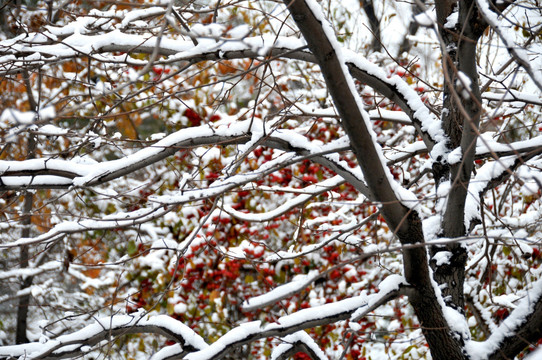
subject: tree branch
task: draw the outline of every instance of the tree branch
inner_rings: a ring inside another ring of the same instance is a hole
[[[263,325],[260,321],[244,323],[231,330],[215,342],[208,346],[203,339],[192,330],[180,322],[166,315],[150,316],[144,314],[138,315],[117,315],[100,319],[94,324],[88,326],[74,333],[62,336],[44,343],[33,343],[0,347],[0,359],[9,359],[21,356],[27,356],[33,359],[45,360],[72,357],[82,354],[85,346],[93,346],[104,340],[128,334],[145,333],[152,333],[162,335],[181,344],[163,350],[160,359],[180,357],[189,352],[183,359],[190,360],[220,359],[233,349],[256,340],[269,337],[289,335],[305,329],[349,319],[357,311],[364,308],[373,309],[385,302],[399,296],[400,288],[403,284],[394,278],[389,281],[396,285],[375,294],[359,296],[299,311],[293,314],[281,317],[276,322]]]
[[[542,338],[542,280],[539,280],[534,283],[532,288],[520,302],[515,309],[503,322],[499,327],[485,342],[473,344],[473,349],[483,348],[489,360],[505,360],[513,358],[529,345],[533,345]]]
[[[43,360],[68,358],[83,354],[85,351],[84,347],[93,346],[104,340],[123,335],[142,333],[150,333],[162,335],[180,344],[183,352],[196,351],[207,347],[205,341],[191,329],[182,323],[166,315],[150,316],[143,313],[136,315],[117,315],[99,319],[93,324],[71,334],[61,336],[43,343],[32,343],[0,347],[0,359],[12,359],[22,356],[30,358]]]
[[[397,185],[393,183],[382,161],[372,132],[368,127],[368,121],[352,81],[348,76],[340,48],[332,30],[315,2],[303,0],[284,1],[308,44],[309,48],[317,59],[328,88],[338,112],[341,116],[342,124],[351,140],[351,145],[357,158],[369,188],[376,198],[382,205],[382,213],[389,227],[396,233],[402,244],[424,243],[424,238],[420,219],[415,211],[404,206],[397,197]],[[424,329],[424,333],[431,349],[432,356],[437,359],[465,359],[461,349],[460,340],[452,336],[449,326],[444,318],[443,311],[431,283],[425,248],[403,250],[405,279],[416,289],[409,298]]]
[[[269,49],[267,55],[272,58],[283,58],[314,62],[318,61],[312,53],[302,50],[305,46],[303,42],[294,38],[275,37],[271,39],[246,37],[242,42],[228,39],[228,49],[220,49],[221,43],[215,43],[212,47],[204,46],[194,47],[192,42],[167,39],[163,38],[159,51],[160,56],[170,56],[169,60],[156,61],[155,64],[186,62],[194,64],[203,61],[230,60],[248,58],[260,58],[262,53],[258,50],[264,48]],[[377,66],[362,58],[360,54],[347,53],[346,63],[355,78],[371,87],[398,105],[411,119],[430,151],[436,143],[443,140],[439,132],[432,129],[438,128],[438,120],[427,108],[419,98],[418,94],[400,78],[396,75],[390,78]],[[0,76],[22,71],[35,63],[40,66],[44,63],[55,63],[72,58],[112,52],[122,52],[151,54],[155,49],[156,37],[150,34],[142,44],[140,36],[122,33],[122,36],[117,36],[111,39],[109,43],[100,38],[88,35],[86,44],[96,43],[91,52],[77,44],[70,45],[59,43],[43,44],[30,42],[21,47],[11,45],[5,47],[4,53],[22,58],[26,51],[28,55],[39,54],[47,57],[37,60],[24,61],[19,64],[14,63],[11,57],[7,56],[8,61],[0,64]],[[127,57],[113,57],[106,60],[111,63],[120,63],[128,65],[139,66],[146,63]],[[107,59],[95,59],[101,63]],[[56,55],[59,51],[63,55]]]

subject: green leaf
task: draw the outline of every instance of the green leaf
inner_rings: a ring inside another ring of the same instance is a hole
[[[135,242],[136,241],[130,240],[127,247],[127,254],[130,256],[134,256],[136,254],[137,250],[137,246]]]

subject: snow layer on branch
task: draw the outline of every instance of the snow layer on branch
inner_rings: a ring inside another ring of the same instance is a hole
[[[465,316],[455,309],[451,307],[446,305],[443,298],[441,289],[438,284],[434,279],[432,270],[431,272],[431,282],[438,302],[442,310],[443,315],[446,321],[452,332],[456,335],[461,337],[465,341],[470,340],[470,330],[467,322]]]
[[[177,149],[177,144],[204,139],[207,135],[214,139],[221,136],[232,137],[246,135],[250,126],[250,120],[238,122],[225,121],[213,127],[205,126],[179,130],[151,146],[120,159],[98,163],[83,161],[76,159],[70,161],[57,159],[36,159],[24,161],[0,161],[0,172],[5,174],[2,179],[5,186],[24,186],[28,184],[75,185],[85,185],[100,181],[101,177],[121,176],[125,171],[129,171],[162,158],[161,152],[171,149]],[[108,229],[120,226],[139,224],[169,212],[156,204],[148,208],[128,213],[115,213],[98,220],[82,220],[78,222],[65,222],[55,226],[50,231],[35,238],[24,238],[12,243],[1,245],[5,247],[16,246],[50,240],[67,233],[71,233],[93,229]],[[266,173],[272,172],[283,165],[285,161],[297,161],[294,153],[284,153],[276,159],[263,165],[252,173],[235,175],[235,176],[215,181],[212,186],[204,189],[193,189],[153,198],[156,201],[168,204],[179,204],[198,199],[204,199],[260,179]],[[304,153],[300,158],[305,158],[305,154],[317,154],[335,151],[348,146],[348,142],[342,139],[325,144],[310,141],[292,131],[282,130],[273,132],[273,136],[277,136],[292,147],[296,147]],[[29,172],[46,170],[64,172],[67,177],[45,175],[31,176],[9,176],[5,172]],[[337,154],[323,155],[327,160],[342,165]],[[363,182],[361,171],[357,168],[349,171],[350,175]],[[334,178],[330,186],[340,182],[340,178]],[[343,169],[348,169],[348,165],[343,165]]]
[[[500,101],[519,101],[533,104],[542,105],[542,98],[537,94],[528,93],[522,92],[512,89],[506,89],[506,91],[502,93],[498,92],[493,92],[487,91],[482,94],[482,98],[489,100]]]
[[[491,10],[489,2],[486,0],[475,0],[479,10],[485,19],[489,24],[497,33],[503,42],[509,52],[528,73],[538,88],[542,90],[542,71],[540,71],[540,59],[531,59],[526,49],[516,44],[512,38],[509,31],[501,25],[503,23],[495,12]],[[532,69],[532,63],[538,68]]]
[[[312,253],[320,249],[336,240],[343,242],[354,244],[358,244],[363,241],[357,236],[352,236],[350,232],[361,227],[365,223],[369,222],[373,219],[369,216],[361,223],[354,221],[347,224],[332,227],[338,233],[334,234],[326,235],[322,240],[317,243],[303,246],[301,250],[295,251],[292,246],[287,250],[281,250],[266,257],[266,261],[270,261],[289,260]]]
[[[24,278],[30,276],[34,276],[43,272],[48,271],[60,269],[64,265],[58,261],[50,261],[38,267],[32,268],[32,267],[16,269],[0,272],[0,280],[3,280],[18,276]]]
[[[523,299],[516,304],[516,308],[510,314],[497,328],[485,342],[477,342],[471,341],[466,343],[466,349],[473,360],[484,360],[488,358],[488,354],[492,354],[499,349],[505,339],[517,332],[527,319],[533,312],[536,304],[542,296],[542,279],[540,279],[532,285],[532,288]]]
[[[384,293],[389,293],[393,291],[399,290],[400,286],[406,284],[406,282],[403,276],[397,274],[393,274],[388,276],[378,285],[379,290]]]
[[[124,17],[120,25],[120,28],[124,28],[135,21],[144,18],[151,17],[149,16],[164,14],[166,10],[162,7],[150,7],[150,8],[134,10],[127,13]]]
[[[282,341],[286,343],[281,344],[274,349],[271,356],[271,360],[275,360],[280,358],[280,356],[284,354],[291,349],[297,343],[302,343],[310,349],[316,355],[318,360],[328,360],[328,358],[323,352],[317,345],[313,339],[304,331],[297,331],[299,332],[281,338],[281,342]]]
[[[224,205],[224,210],[231,215],[237,218],[245,221],[262,222],[271,220],[283,214],[293,208],[303,204],[316,195],[326,191],[328,191],[344,183],[344,179],[338,175],[334,177],[323,181],[313,185],[308,186],[302,190],[303,194],[298,195],[292,199],[281,204],[281,205],[274,209],[264,213],[245,213],[234,209],[229,205]]]
[[[421,13],[414,16],[414,21],[420,25],[426,27],[432,27],[435,23],[436,25],[436,15],[434,9],[429,9],[424,12]]]
[[[34,343],[0,347],[0,356],[5,355],[16,357],[23,356],[31,358],[40,356],[54,350],[67,350],[70,346],[76,348],[93,341],[93,338],[103,336],[104,339],[108,337],[109,331],[134,328],[155,327],[173,334],[178,338],[182,338],[185,343],[197,349],[202,349],[208,346],[204,340],[190,328],[182,323],[166,315],[149,316],[142,312],[140,314],[130,315],[118,315],[97,319],[95,323],[87,326],[82,329],[67,335],[63,335],[53,340],[50,340],[44,343]]]
[[[509,157],[502,157],[497,161],[492,161],[485,164],[479,169],[477,171],[476,175],[469,184],[469,189],[465,205],[465,226],[467,230],[470,226],[471,220],[478,218],[480,213],[480,196],[487,188],[491,181],[507,174],[509,167],[513,165],[517,159],[514,155]]]
[[[379,293],[373,294],[367,296],[367,308],[371,308],[374,305],[391,293],[395,291],[399,290],[402,285],[406,285],[408,284],[405,279],[402,275],[395,274],[391,274],[384,279],[378,286],[379,290]],[[350,320],[356,321],[367,312],[366,308],[360,308],[351,315]]]
[[[99,220],[89,219],[78,221],[67,221],[57,224],[49,231],[33,238],[21,238],[13,242],[0,244],[0,248],[14,247],[56,240],[62,237],[66,234],[91,230],[108,229],[144,223],[156,218],[162,216],[170,210],[160,205],[156,204],[153,206],[128,213],[118,213],[106,216]]]
[[[10,124],[21,125],[30,125],[39,119],[44,121],[49,120],[54,118],[56,114],[54,107],[50,106],[39,110],[37,113],[33,111],[22,112],[16,109],[9,108],[4,110],[0,116],[0,127],[6,127],[6,123]]]
[[[27,186],[39,186],[52,187],[60,185],[67,186],[71,185],[72,181],[66,178],[55,176],[51,176],[47,175],[38,177],[30,176],[6,177],[2,177],[2,181],[4,186],[8,187],[12,187],[23,188]]]
[[[288,283],[279,286],[267,293],[250,299],[244,302],[242,306],[245,311],[249,311],[266,306],[284,298],[299,292],[301,291],[311,284],[316,278],[320,277],[320,272],[317,270],[311,270],[307,275],[297,275]]]
[[[164,36],[159,39],[153,33],[133,34],[123,32],[118,28],[111,31],[96,35],[89,35],[90,31],[86,27],[89,21],[78,20],[63,28],[49,27],[45,37],[67,36],[61,42],[50,44],[36,40],[34,32],[14,43],[12,39],[0,42],[0,48],[7,48],[7,54],[28,53],[38,56],[35,60],[40,60],[40,54],[49,56],[62,57],[80,56],[82,54],[96,54],[107,49],[130,50],[145,49],[149,52],[154,49],[160,39],[160,54],[165,55],[170,55],[169,60],[181,59],[208,53],[235,51],[253,51],[260,54],[261,49],[282,48],[289,50],[299,49],[307,44],[301,39],[290,37],[279,37],[268,35],[257,37],[247,37],[239,39],[220,38],[217,42],[216,38],[198,38],[198,45],[194,46],[193,42]],[[119,58],[120,61],[138,62],[145,65],[145,61],[137,61],[124,55]],[[0,57],[0,64],[16,60],[16,58],[9,58],[5,56]]]
[[[493,152],[498,152],[517,151],[521,151],[526,148],[537,147],[542,147],[542,136],[537,136],[527,140],[524,140],[511,143],[500,143],[496,141],[490,136],[480,136],[477,141],[476,154],[485,154]]]
[[[37,131],[40,135],[53,136],[58,136],[67,135],[69,132],[69,130],[63,129],[58,127],[51,124],[50,124],[40,127]]]
[[[170,359],[183,353],[183,349],[181,345],[177,343],[172,345],[164,347],[155,353],[150,357],[150,360],[155,360]]]
[[[277,334],[286,332],[290,329],[301,329],[311,327],[311,323],[315,321],[337,317],[353,312],[357,309],[364,308],[373,303],[376,303],[390,293],[382,292],[368,296],[362,295],[323,305],[301,310],[295,313],[281,317],[276,322],[263,325],[260,321],[255,321],[242,324],[231,330],[208,347],[202,350],[187,355],[184,360],[200,360],[211,359],[227,349],[233,344],[239,344],[251,340],[268,337],[272,334]]]
[[[531,353],[524,357],[524,360],[538,360],[542,359],[542,347],[539,347]]]
[[[352,64],[356,67],[362,70],[384,82],[393,86],[406,100],[408,105],[414,113],[414,117],[420,122],[423,131],[426,131],[434,141],[438,143],[446,140],[445,134],[441,126],[440,120],[432,113],[428,109],[421,99],[418,93],[400,77],[396,75],[389,78],[387,73],[379,66],[362,57],[359,53],[347,50],[344,50],[345,61]]]
[[[103,163],[98,167],[94,166],[94,170],[84,176],[74,179],[74,185],[79,186],[84,185],[109,173],[121,170],[129,167],[134,164],[140,163],[169,148],[180,142],[196,138],[202,138],[212,136],[216,134],[230,136],[241,135],[247,132],[249,122],[247,121],[216,127],[215,129],[208,126],[193,127],[186,131],[181,130],[166,137],[160,141],[152,145],[124,158]]]
[[[471,80],[466,74],[461,71],[458,71],[457,74],[458,78],[455,85],[460,94],[463,99],[470,99],[470,93],[472,88],[472,84]]]
[[[405,206],[411,209],[415,208],[419,205],[419,201],[414,193],[398,184],[387,167],[385,159],[381,149],[378,145],[376,134],[372,129],[369,116],[364,109],[363,103],[359,95],[353,80],[347,67],[347,62],[353,62],[357,59],[361,58],[358,53],[354,58],[351,54],[350,57],[345,57],[343,48],[338,42],[334,31],[329,22],[323,13],[319,4],[312,0],[306,0],[307,5],[315,17],[320,22],[328,40],[333,48],[347,83],[349,90],[353,95],[363,119],[365,126],[371,137],[371,141],[375,144],[375,148],[383,167],[389,183],[394,192],[397,199]],[[375,70],[377,66],[366,61],[362,63],[366,67],[370,67],[376,72],[382,72],[382,70]],[[398,87],[403,87],[403,85],[410,89],[409,84],[397,82]],[[421,101],[418,95],[411,89],[417,100]],[[414,101],[413,95],[411,92],[408,96],[410,104],[410,97]],[[423,107],[428,113],[428,110],[422,102]],[[419,107],[416,112],[421,111]]]

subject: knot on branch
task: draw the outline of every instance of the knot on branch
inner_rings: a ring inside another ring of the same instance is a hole
[[[450,166],[448,162],[441,156],[438,156],[435,162],[433,162],[432,167],[432,171],[437,184],[441,182],[442,179],[446,179],[450,172]]]
[[[430,264],[433,271],[433,277],[441,289],[443,298],[447,305],[464,314],[464,300],[463,287],[465,275],[465,266],[467,259],[467,253],[465,249],[457,244],[453,244],[446,247],[432,247],[431,254]]]

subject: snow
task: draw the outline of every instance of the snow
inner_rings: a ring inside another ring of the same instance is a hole
[[[246,37],[250,34],[252,30],[250,26],[246,24],[242,24],[237,26],[236,26],[229,30],[228,31],[227,33],[231,38],[236,39],[242,39]]]
[[[242,304],[243,311],[251,311],[271,304],[299,292],[303,290],[321,276],[319,270],[311,270],[307,275],[297,275],[289,282],[280,286],[265,294],[249,299]]]
[[[369,110],[368,113],[371,119],[390,121],[393,121],[406,124],[410,124],[412,123],[410,119],[407,114],[401,111],[394,111],[382,109]]]
[[[429,27],[433,27],[436,23],[436,15],[434,9],[429,9],[424,12],[421,13],[414,16],[414,20],[421,26]]]
[[[501,306],[506,307],[513,309],[517,306],[513,303],[518,300],[520,297],[515,294],[504,294],[506,295],[492,296],[491,301],[492,299],[493,303]]]
[[[56,226],[49,233],[1,245],[5,247],[59,239],[66,233],[137,224],[164,215],[161,204],[183,204],[199,198],[211,198],[229,189],[245,188],[264,190],[286,190],[294,192],[292,198],[286,198],[274,207],[262,207],[249,215],[224,205],[229,214],[248,221],[267,221],[342,183],[344,174],[305,188],[256,187],[253,182],[287,162],[302,159],[295,151],[309,157],[325,151],[333,151],[350,144],[345,139],[329,144],[308,141],[301,131],[280,130],[272,132],[271,123],[255,118],[251,129],[246,122],[227,120],[215,126],[184,129],[170,136],[154,135],[150,139],[162,141],[144,150],[113,161],[96,162],[89,156],[68,160],[54,159],[38,159],[21,162],[0,162],[0,173],[49,170],[67,172],[66,177],[54,176],[2,176],[3,184],[17,186],[28,184],[92,185],[95,179],[131,171],[143,162],[159,159],[165,148],[178,146],[186,141],[217,143],[221,138],[228,140],[251,132],[252,137],[249,143],[238,148],[248,151],[259,142],[268,139],[286,144],[285,148],[292,147],[292,153],[282,155],[269,164],[244,175],[227,179],[225,174],[207,188],[192,189],[194,178],[186,173],[181,174],[180,190],[150,199],[161,203],[138,212],[116,213],[102,219],[66,222]],[[65,43],[45,47],[46,37],[35,33],[33,40],[23,36],[20,42],[13,42],[16,48],[35,52],[24,59],[42,59],[42,55],[76,56],[79,51],[99,52],[112,47],[131,48],[140,44],[145,50],[153,47],[157,39],[149,33],[136,37],[119,30],[146,23],[137,20],[164,12],[164,8],[152,8],[129,12],[115,32],[99,35],[90,29],[91,23],[86,20],[78,20],[76,26],[62,28],[63,36],[69,36]],[[211,24],[194,28],[202,36],[214,37],[225,36],[233,39],[202,39],[200,47],[194,47],[191,41],[171,38],[169,33],[164,35],[163,50],[169,61],[218,56],[212,53],[220,49],[220,56],[227,58],[243,56],[232,52],[239,51],[254,56],[250,51],[262,54],[272,47],[279,49],[294,49],[305,44],[303,40],[261,36],[240,40],[248,35],[251,28],[243,24],[223,34],[225,27]],[[459,148],[446,155],[445,140],[439,119],[430,112],[409,84],[398,77],[389,78],[380,66],[365,60],[359,55],[344,50],[342,55],[348,65],[361,68],[396,88],[413,110],[412,119],[420,123],[436,143],[430,152],[433,160],[442,155],[450,163],[457,163],[462,160]],[[325,231],[315,244],[281,249],[272,259],[266,252],[264,260],[285,258],[285,264],[295,257],[305,255],[335,241],[354,243],[363,248],[364,256],[385,249],[376,245],[366,246],[369,240],[350,233],[362,219],[350,215],[342,225],[336,226],[329,223],[332,219],[343,219],[341,211],[335,208],[341,199],[329,196],[335,202],[330,216],[317,216],[306,221],[305,225],[317,227],[317,231]],[[378,286],[382,294],[356,297],[353,301],[321,308],[314,308],[299,315],[281,319],[278,323],[241,326],[231,334],[230,340],[241,341],[251,334],[265,337],[264,331],[275,329],[274,337],[282,336],[285,324],[301,327],[306,322],[328,314],[336,314],[340,309],[359,307],[358,316],[362,314],[385,293],[398,289],[404,280],[400,275],[390,275]],[[180,249],[197,243],[200,239],[179,244],[173,239],[155,231],[155,227],[150,225],[140,233],[151,247],[150,255],[137,263],[163,272],[167,249]],[[504,165],[509,165],[512,158],[502,158],[503,163],[489,161],[472,180],[466,214],[467,219],[479,215],[479,193],[490,183],[492,178],[504,173]],[[263,306],[303,290],[319,275],[315,272],[294,277],[292,283],[279,286],[268,293],[250,299],[242,305],[247,309]],[[478,155],[486,155],[491,151],[510,151],[542,146],[542,136],[528,140],[506,144],[496,142],[493,137],[479,137],[476,150]],[[524,214],[500,218],[503,224],[515,227],[530,227],[540,219],[541,211],[536,203]],[[532,166],[530,172],[519,173],[518,180],[528,179],[521,194],[536,194],[540,183],[536,164],[528,163],[522,169]],[[322,109],[314,105],[296,104],[290,113],[326,117],[335,119],[337,115],[332,108]],[[364,119],[388,119],[404,123],[412,123],[411,118],[403,111],[371,110]],[[424,232],[428,241],[438,236],[441,218],[437,213],[443,209],[444,200],[435,206],[436,215],[424,221]],[[10,110],[5,110],[0,116],[5,122],[32,126],[38,116],[32,112],[19,112],[14,117]],[[47,270],[60,269],[61,261],[34,268],[4,272],[0,278],[31,276]],[[385,160],[393,161],[408,153],[429,148],[422,140],[406,146],[401,142]],[[485,93],[484,99],[507,100],[527,99],[540,102],[540,95],[512,92],[503,94]],[[237,247],[217,246],[227,254],[243,257],[246,249],[261,248],[250,241],[242,239]],[[286,343],[278,347],[273,356],[280,356],[279,348],[287,349],[291,342],[302,341],[310,346],[314,343],[303,330],[281,339]],[[492,296],[494,303],[513,308],[522,305],[519,295]],[[445,306],[443,310],[449,322],[460,324],[453,329],[464,335],[463,317]],[[51,125],[46,125],[36,129],[39,134],[50,136],[63,136],[68,134],[67,130]],[[431,204],[434,198],[445,199],[450,183],[443,183],[437,193],[426,192],[422,200]],[[182,352],[182,348],[178,344],[165,348],[154,355],[153,359],[166,358]],[[217,148],[210,151],[193,150],[205,161],[218,158],[228,161]],[[419,203],[419,198],[397,186],[395,195],[406,203]],[[339,281],[339,290],[355,295],[366,284],[358,283],[349,287],[345,281]],[[189,311],[187,302],[172,302],[174,312],[180,314]],[[439,266],[449,261],[450,253],[440,252],[433,259]],[[528,241],[519,239],[517,249],[532,254],[532,248]],[[531,236],[526,232],[511,230],[499,234],[508,237]],[[326,298],[312,290],[309,295],[311,306]],[[44,294],[46,287],[32,287],[27,291],[37,296]],[[468,89],[471,85],[460,73],[457,86]],[[362,184],[363,177],[357,168],[348,174]],[[456,26],[457,11],[448,18],[446,26]],[[107,189],[99,189],[99,193],[114,197],[118,193]],[[494,230],[488,229],[488,245],[493,245]],[[367,200],[362,197],[355,201],[341,203],[346,207]],[[338,156],[326,154],[325,159],[338,164]],[[96,144],[108,140],[96,133],[93,140]],[[93,285],[85,277],[75,277],[83,282],[83,287]],[[474,350],[488,349],[488,344],[472,345]],[[480,311],[486,320],[492,315],[483,307]],[[175,213],[167,221],[179,221],[180,214]],[[40,112],[41,119],[53,119],[55,115],[46,115]],[[423,23],[427,14],[416,16],[418,22]],[[352,330],[360,329],[359,324],[350,322]],[[312,211],[320,204],[315,203],[305,208]],[[354,276],[356,269],[351,269],[344,276]],[[307,53],[298,50],[294,55],[301,57]],[[489,298],[490,293],[481,291],[480,295]],[[2,62],[16,57],[10,56],[2,57]],[[330,30],[327,35],[333,40],[335,35]],[[193,209],[197,217],[192,223],[198,224],[198,213]],[[426,167],[432,165],[430,160],[424,161]],[[97,279],[95,284],[106,282],[102,279]],[[136,59],[129,59],[128,63],[137,63]],[[182,215],[190,212],[183,207]],[[220,320],[215,312],[212,319]],[[109,62],[114,57],[104,56]],[[329,236],[326,232],[338,232]],[[105,90],[109,84],[102,83]],[[436,109],[440,103],[435,99]],[[278,263],[274,270],[281,269]],[[102,54],[95,54],[99,60]],[[223,212],[221,218],[228,217]],[[219,351],[219,343],[214,351]],[[207,346],[202,342],[201,349]],[[46,342],[49,347],[53,342]]]
[[[293,348],[296,343],[302,343],[306,345],[317,356],[317,360],[327,360],[328,358],[320,348],[310,336],[304,331],[299,331],[289,335],[281,338],[282,344],[273,349],[271,356],[271,360],[276,360],[281,358],[281,356]]]
[[[367,73],[392,86],[406,99],[407,104],[412,110],[414,118],[421,124],[422,130],[428,133],[435,143],[445,142],[446,138],[439,119],[434,114],[430,112],[421,99],[418,93],[400,77],[396,75],[389,78],[387,73],[379,66],[371,62],[364,58],[358,53],[351,51],[345,50],[344,54],[346,62],[351,64]]]
[[[518,141],[511,143],[500,143],[496,141],[492,137],[485,135],[478,137],[476,151],[477,155],[487,154],[493,152],[505,152],[509,151],[512,152],[516,151],[519,152],[524,149],[527,149],[533,147],[538,147],[542,146],[542,136],[536,136],[530,139]]]
[[[55,117],[55,111],[53,107],[46,107],[37,113],[32,111],[23,112],[16,109],[10,108],[5,109],[0,116],[0,126],[5,127],[6,125],[5,123],[26,125],[30,125],[34,123],[38,118],[45,121],[51,119]]]
[[[482,98],[485,99],[497,101],[517,101],[530,103],[540,105],[542,105],[542,98],[539,94],[535,93],[520,92],[516,90],[512,89],[506,89],[506,91],[501,93],[499,92],[495,92],[487,91],[482,94]]]
[[[77,347],[90,341],[95,337],[99,338],[101,336],[105,339],[109,336],[109,332],[113,330],[142,328],[150,326],[165,330],[170,333],[183,339],[185,343],[190,345],[197,349],[202,349],[208,346],[204,340],[190,328],[182,323],[166,315],[148,315],[144,312],[130,315],[118,315],[107,317],[97,319],[94,323],[67,335],[62,335],[53,340],[49,340],[44,343],[39,342],[27,344],[0,347],[0,356],[8,355],[15,357],[23,356],[28,357],[40,357],[41,354],[47,354],[50,350],[62,349],[64,350],[74,345]]]
[[[464,73],[462,71],[458,71],[457,74],[458,78],[455,85],[460,94],[462,98],[467,100],[470,99],[470,95],[472,88],[472,82],[470,78]]]
[[[447,29],[454,29],[456,26],[458,22],[459,14],[457,10],[455,10],[447,17],[445,25],[443,26]]]
[[[177,303],[174,307],[174,312],[177,314],[184,314],[188,309],[187,305],[183,303]]]
[[[464,315],[457,310],[445,304],[440,287],[434,279],[432,270],[431,273],[431,282],[438,302],[442,310],[443,315],[446,321],[452,332],[461,338],[461,341],[468,341],[471,339],[470,330],[468,324]]]
[[[436,266],[441,266],[445,264],[448,264],[450,260],[453,255],[450,251],[439,251],[434,255],[432,259],[435,261]]]
[[[148,7],[150,8],[134,10],[125,15],[120,25],[120,28],[124,28],[138,20],[152,16],[160,15],[165,13],[165,9],[161,7]]]
[[[69,131],[50,124],[40,127],[37,131],[38,133],[42,135],[51,136],[60,136],[65,135],[69,133]]]
[[[366,128],[369,133],[373,143],[377,145],[376,135],[372,129],[369,116],[365,110],[361,99],[347,67],[347,61],[351,62],[362,57],[358,53],[354,59],[345,57],[342,46],[338,42],[334,31],[329,22],[323,14],[320,6],[315,2],[311,0],[307,0],[306,3],[315,17],[320,22],[328,40],[333,48],[336,56],[342,68],[343,74],[350,92],[353,95],[363,119]],[[394,192],[397,199],[405,206],[411,209],[415,209],[419,204],[417,197],[409,190],[401,186],[395,181],[388,168],[384,167],[384,171],[388,179],[389,184]],[[375,149],[380,159],[382,164],[386,164],[384,156],[380,147],[375,145]],[[418,95],[407,85],[405,84],[412,92],[406,95],[412,99],[414,93],[417,100],[421,102]],[[382,71],[376,65],[372,64],[371,68],[378,68],[377,72]],[[422,106],[428,113],[428,110],[422,102]],[[399,82],[395,85],[401,86],[403,84]]]
[[[491,10],[490,6],[487,0],[476,0],[476,3],[480,12],[488,23],[497,33],[503,42],[509,52],[528,73],[538,88],[542,90],[542,72],[538,69],[534,70],[530,67],[532,62],[526,49],[516,44],[508,30],[502,26],[502,21],[500,21],[497,14]]]
[[[480,211],[480,200],[479,196],[485,191],[489,183],[494,179],[507,173],[509,167],[513,165],[517,159],[515,156],[510,156],[506,157],[502,157],[497,161],[490,161],[486,163],[478,169],[475,177],[469,182],[469,189],[465,205],[465,214],[466,228],[468,229],[471,220],[478,218]]]
[[[179,355],[183,354],[184,350],[180,344],[177,343],[172,345],[164,347],[155,353],[150,357],[150,360],[172,359]]]
[[[149,252],[146,256],[138,258],[138,261],[141,267],[147,267],[153,271],[157,271],[161,273],[167,272],[166,271],[164,260],[165,250],[161,249],[162,250],[154,250]]]
[[[199,351],[188,354],[184,359],[187,360],[196,360],[211,359],[221,353],[231,344],[240,344],[246,341],[255,339],[268,337],[273,334],[283,333],[289,329],[297,327],[306,328],[311,327],[311,323],[317,321],[327,318],[331,318],[347,314],[367,305],[367,297],[362,295],[357,297],[350,298],[336,302],[301,310],[295,313],[281,317],[276,322],[263,325],[260,321],[256,321],[243,323],[231,330],[209,346]]]
[[[448,154],[448,163],[451,165],[459,163],[462,159],[462,151],[461,147],[457,147]]]
[[[359,323],[355,322],[349,322],[349,328],[353,330],[354,331],[359,331],[363,328],[362,327]]]
[[[281,205],[274,209],[264,213],[247,213],[235,210],[229,205],[224,205],[224,211],[238,219],[254,222],[262,222],[271,220],[285,213],[293,208],[301,205],[305,203],[316,195],[332,189],[344,183],[346,181],[340,176],[336,176],[334,177],[323,181],[313,185],[308,186],[301,191],[301,194],[288,201],[283,202]],[[284,191],[284,187],[279,190]]]
[[[101,229],[108,229],[145,223],[150,220],[161,216],[170,210],[160,205],[155,205],[146,208],[126,213],[119,213],[110,215],[105,217],[101,220],[95,220],[93,219],[77,221],[67,221],[57,224],[49,231],[33,238],[21,238],[12,242],[0,244],[0,248],[19,247],[17,246],[39,243],[45,243],[50,241],[54,241],[62,237],[66,234],[85,231],[92,229],[96,230]]]
[[[322,240],[318,243],[303,246],[300,251],[295,251],[291,248],[287,250],[280,250],[273,254],[266,257],[266,261],[290,260],[297,258],[301,256],[305,256],[318,250],[331,243],[336,240],[339,240],[343,242],[351,238],[349,232],[360,227],[360,223],[353,221],[341,227],[343,228],[336,234],[328,235]],[[365,223],[371,220],[371,216],[370,218],[364,220]],[[378,249],[374,252],[378,254]]]
[[[378,286],[379,290],[384,293],[389,293],[393,291],[399,290],[400,286],[406,284],[406,281],[403,276],[395,274],[394,274],[387,276]]]
[[[204,37],[217,38],[221,36],[225,32],[225,28],[223,25],[215,23],[207,24],[206,25],[197,23],[191,27],[191,32],[198,36]]]
[[[9,270],[0,272],[0,280],[8,279],[14,277],[19,277],[24,278],[37,275],[46,271],[58,270],[63,266],[61,262],[57,261],[50,261],[38,267],[33,268],[33,267]]]
[[[466,343],[466,349],[473,360],[483,360],[487,359],[487,355],[497,350],[506,337],[512,334],[516,331],[523,325],[525,320],[533,311],[536,303],[539,301],[542,296],[542,278],[533,283],[527,296],[525,296],[517,303],[515,308],[510,314],[498,327],[485,342],[478,342],[470,341]]]
[[[538,360],[542,359],[542,347],[539,347],[532,352],[524,357],[524,360]]]
[[[165,238],[154,240],[151,246],[152,249],[162,249],[164,248],[173,250],[177,249],[178,244],[176,240],[170,239],[163,239]]]

